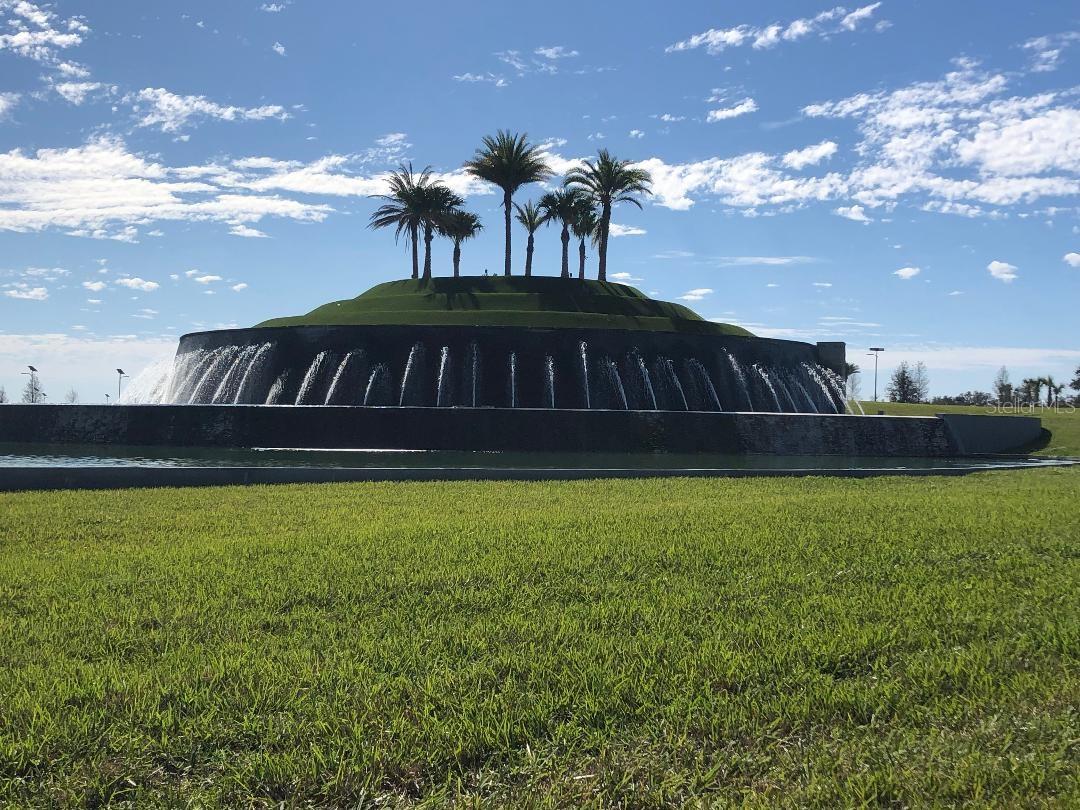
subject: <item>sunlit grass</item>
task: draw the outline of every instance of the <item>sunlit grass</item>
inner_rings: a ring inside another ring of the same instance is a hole
[[[1077,644],[1080,633],[1080,473],[1047,469],[944,479],[659,480],[556,483],[362,484],[0,495],[0,804],[82,806],[131,798],[143,804],[260,805],[441,804],[455,797],[485,805],[666,805],[753,802],[826,805],[1075,802],[1078,798]]]

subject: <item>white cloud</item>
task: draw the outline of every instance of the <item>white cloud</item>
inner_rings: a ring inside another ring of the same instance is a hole
[[[406,148],[412,145],[407,142],[407,134],[400,132],[392,132],[380,137],[376,139],[375,143],[380,147],[395,148]]]
[[[1034,72],[1050,72],[1056,70],[1061,63],[1064,50],[1075,42],[1080,41],[1080,32],[1072,31],[1043,36],[1029,39],[1020,46],[1031,53],[1031,64],[1030,69]]]
[[[239,292],[248,288],[248,284],[243,282],[230,286],[233,291]]]
[[[609,277],[614,280],[620,282],[641,282],[645,280],[639,277],[635,277],[632,273],[626,272],[618,272],[609,275]]]
[[[99,292],[107,286],[106,282],[102,281],[84,281],[81,286],[84,288],[93,292]]]
[[[50,10],[38,6],[26,0],[4,0],[0,5],[0,21],[3,25],[4,33],[0,33],[0,52],[7,51],[52,67],[60,66],[59,52],[81,44],[89,29],[80,17],[62,18]]]
[[[260,7],[261,11],[269,13],[278,13],[284,10],[288,4],[287,2],[279,2],[277,3],[263,3]]]
[[[188,278],[192,278],[200,273],[200,271],[196,269],[189,269],[191,270],[185,271],[184,275]]]
[[[1063,256],[1063,261],[1070,266],[1075,268],[1080,267],[1080,253],[1070,252]]]
[[[131,289],[146,292],[150,292],[158,289],[160,285],[156,282],[145,280],[137,276],[135,277],[116,278],[115,284]]]
[[[715,109],[708,112],[707,118],[707,122],[715,122],[730,119],[754,112],[758,109],[757,103],[751,98],[746,98],[732,107]]]
[[[555,60],[563,58],[575,57],[579,55],[578,51],[574,50],[570,50],[562,46],[554,46],[552,47],[538,47],[534,52],[536,55],[549,60]]]
[[[510,83],[503,77],[490,72],[480,73],[465,72],[465,73],[453,75],[452,78],[454,81],[470,83],[490,83],[499,88],[507,87]]]
[[[223,280],[222,277],[218,275],[208,274],[194,277],[194,281],[201,284],[208,284]]]
[[[842,206],[834,209],[833,213],[851,220],[863,223],[868,223],[874,221],[866,215],[864,207],[860,205],[854,205],[852,206]]]
[[[164,132],[177,132],[197,120],[207,118],[229,121],[274,119],[285,120],[292,116],[280,105],[267,105],[248,108],[230,105],[222,105],[208,99],[204,96],[175,94],[163,88],[145,88],[130,98],[139,117],[138,125],[142,127],[157,126]]]
[[[280,56],[286,56],[286,50],[284,46],[279,42],[275,41],[271,48],[272,50]]]
[[[616,223],[611,223],[609,227],[609,236],[613,238],[619,237],[645,235],[647,230],[634,226],[627,226]]]
[[[987,269],[994,278],[1007,283],[1013,281],[1017,276],[1017,267],[1008,263],[997,260],[993,260],[987,265]]]
[[[102,88],[104,85],[98,82],[62,82],[53,85],[53,89],[67,101],[77,106],[82,104],[86,99],[89,94]]]
[[[663,113],[656,116],[659,120],[670,123],[673,122],[679,122],[685,120],[686,116],[679,116],[667,113]]]
[[[1050,171],[1080,172],[1080,109],[1050,109],[1027,119],[1015,115],[1004,118],[981,121],[969,138],[956,141],[956,154],[962,163],[974,165],[984,174],[1011,177],[1040,174]]]
[[[812,286],[820,288],[829,288],[833,286],[833,284],[828,282],[812,282]]]
[[[231,235],[248,238],[268,238],[268,235],[262,231],[242,224],[238,224],[231,227],[229,231]]]
[[[642,130],[637,129],[633,129],[629,131],[629,137],[636,139],[644,138],[645,134]]]
[[[840,5],[822,12],[810,18],[800,18],[786,24],[774,23],[761,28],[745,24],[726,29],[711,29],[668,46],[665,52],[678,52],[705,47],[709,54],[716,55],[727,49],[741,47],[748,44],[755,49],[766,49],[774,47],[782,41],[795,41],[811,35],[826,37],[832,34],[856,30],[860,24],[868,20],[881,3],[876,3],[849,11]]]
[[[21,97],[18,93],[5,92],[0,94],[0,121],[5,119],[20,101]]]
[[[702,300],[707,296],[712,294],[714,290],[710,288],[697,288],[688,291],[678,298],[681,300],[690,301],[698,301]]]
[[[833,156],[838,148],[836,143],[827,140],[798,150],[790,151],[783,156],[782,163],[787,167],[799,170],[811,165],[815,165]]]
[[[893,274],[904,280],[910,280],[921,273],[921,267],[906,266],[896,270]]]
[[[41,301],[47,300],[49,296],[47,288],[43,287],[32,287],[24,283],[16,283],[11,285],[11,288],[4,291],[4,295],[11,298],[24,300]]]

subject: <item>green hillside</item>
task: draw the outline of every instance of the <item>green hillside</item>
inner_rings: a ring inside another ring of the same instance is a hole
[[[749,331],[737,326],[707,321],[685,306],[651,299],[631,286],[607,282],[570,280],[550,277],[467,277],[393,281],[380,284],[355,298],[327,303],[304,315],[271,319],[260,323],[258,327],[316,325],[452,325],[628,329],[634,330],[686,332],[697,334],[750,335]]]

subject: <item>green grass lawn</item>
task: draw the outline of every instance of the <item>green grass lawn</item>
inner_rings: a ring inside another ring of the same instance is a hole
[[[1076,806],[1079,801],[1080,472],[1070,469],[992,473],[955,478],[657,480],[547,483],[358,484],[0,495],[0,805],[81,807],[132,799],[142,806],[441,805],[454,798],[475,806],[674,806],[700,804]]]
[[[743,327],[707,321],[685,306],[649,298],[634,287],[617,283],[562,278],[486,276],[393,281],[379,284],[355,298],[327,303],[304,315],[277,318],[261,322],[259,327],[314,325],[457,325],[556,328],[593,328],[683,332],[697,334],[750,335]]]

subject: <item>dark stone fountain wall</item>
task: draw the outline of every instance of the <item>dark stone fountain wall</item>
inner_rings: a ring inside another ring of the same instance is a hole
[[[761,407],[764,382],[750,372],[753,365],[805,374],[801,364],[819,365],[843,375],[844,343],[813,344],[765,338],[619,330],[488,327],[388,326],[315,326],[242,329],[194,333],[182,336],[177,356],[231,346],[252,347],[268,343],[273,347],[237,404],[263,404],[275,381],[279,381],[276,403],[295,404],[308,371],[319,352],[327,352],[326,367],[315,371],[311,398],[297,404],[323,404],[336,368],[350,352],[355,356],[329,404],[354,405],[375,405],[515,407],[572,409],[743,410],[779,410],[773,405]],[[816,409],[831,411],[843,408],[842,398],[829,399],[806,379],[803,386],[818,400]],[[780,410],[812,410],[808,407],[790,407],[782,394]],[[444,347],[447,353],[442,387],[438,385]],[[743,381],[730,362],[729,354],[743,366]],[[210,384],[194,402],[209,402]],[[588,383],[582,357],[582,343],[586,345]],[[550,385],[548,357],[554,372],[554,386]]]

